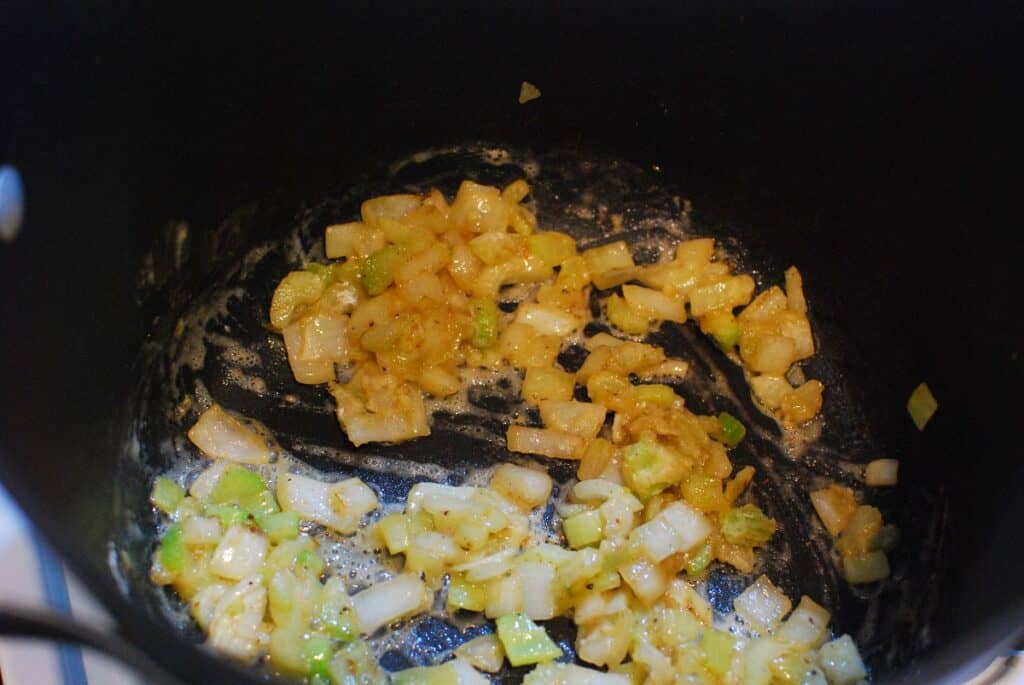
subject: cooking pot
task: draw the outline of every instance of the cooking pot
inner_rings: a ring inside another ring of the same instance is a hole
[[[823,364],[836,399],[824,408],[835,459],[900,458],[902,486],[881,504],[905,532],[892,580],[869,596],[843,589],[837,630],[868,638],[865,652],[877,683],[959,683],[1019,640],[1024,626],[1024,562],[1018,525],[1024,514],[1020,452],[1022,341],[1013,313],[1012,147],[1020,112],[1011,90],[1018,55],[1013,7],[958,8],[952,12],[859,4],[785,3],[772,8],[725,3],[495,3],[477,4],[281,3],[137,5],[102,3],[57,7],[18,3],[5,9],[0,54],[8,70],[0,119],[0,162],[17,166],[25,185],[25,219],[18,236],[0,247],[0,388],[0,476],[33,521],[117,619],[123,635],[162,668],[186,682],[256,682],[261,676],[199,649],[199,632],[174,620],[144,571],[154,540],[145,497],[161,452],[152,440],[139,382],[171,340],[175,322],[252,245],[290,227],[305,209],[372,179],[392,179],[386,165],[415,151],[483,140],[511,149],[619,160],[652,187],[668,188],[691,202],[694,230],[736,241],[768,280],[792,261],[804,272]],[[941,406],[924,432],[916,431],[904,408],[911,389],[926,380]],[[542,97],[522,105],[516,100],[523,80],[538,85]]]

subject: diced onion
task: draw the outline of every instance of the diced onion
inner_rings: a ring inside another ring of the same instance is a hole
[[[597,436],[604,424],[607,410],[603,406],[589,402],[547,400],[539,403],[541,419],[546,427],[552,429],[586,438],[593,438]]]
[[[898,475],[899,461],[895,459],[881,459],[872,461],[867,464],[865,474],[865,481],[868,486],[876,487],[883,486],[895,486],[898,482]]]
[[[236,525],[226,532],[214,552],[210,564],[210,570],[221,577],[233,580],[238,580],[259,572],[267,555],[268,541],[264,535],[250,531],[246,526]]]
[[[533,428],[516,425],[512,425],[508,428],[506,439],[508,450],[515,452],[537,454],[560,459],[581,459],[585,444],[583,438],[572,434],[554,430]]]
[[[219,404],[214,404],[204,412],[196,423],[188,432],[188,438],[205,454],[211,457],[247,464],[262,464],[270,461],[273,451],[266,437],[227,412]]]
[[[734,600],[733,605],[736,613],[755,629],[763,634],[772,632],[780,623],[785,615],[790,611],[792,604],[788,597],[766,577],[762,575],[749,587]]]
[[[416,575],[406,573],[381,583],[377,583],[353,596],[353,607],[361,633],[371,634],[380,628],[406,617],[417,614],[429,608],[433,603],[433,594],[423,581]]]
[[[325,526],[342,534],[352,534],[359,526],[363,515],[376,508],[378,503],[375,493],[358,479],[353,478],[337,483],[328,483],[296,474],[281,474],[278,479],[277,490],[277,498],[283,510],[294,511],[304,518]]]
[[[552,481],[547,472],[506,463],[498,466],[493,475],[489,486],[497,492],[528,510],[539,506],[547,502],[552,489]]]

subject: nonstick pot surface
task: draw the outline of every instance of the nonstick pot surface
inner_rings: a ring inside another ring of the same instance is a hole
[[[738,270],[756,273],[763,287],[781,280],[786,256],[744,250],[745,231],[704,226],[691,215],[690,200],[653,173],[622,161],[580,152],[552,152],[535,156],[489,144],[414,155],[379,179],[369,179],[287,218],[259,205],[237,212],[212,236],[215,243],[238,242],[210,284],[199,278],[154,289],[149,297],[188,305],[164,318],[173,330],[155,338],[154,354],[146,369],[136,421],[140,427],[138,456],[124,464],[125,481],[137,484],[126,496],[123,514],[134,536],[117,541],[121,568],[135,596],[159,608],[169,597],[147,583],[148,565],[156,535],[145,486],[158,472],[188,464],[202,469],[202,458],[182,436],[211,400],[266,424],[288,452],[321,471],[359,477],[376,487],[386,503],[402,502],[411,484],[426,479],[460,485],[474,471],[504,461],[525,459],[504,449],[504,432],[512,420],[539,425],[539,419],[508,382],[476,386],[469,392],[469,412],[435,411],[432,436],[393,446],[369,445],[355,450],[339,429],[325,387],[302,386],[293,380],[279,336],[270,331],[267,310],[274,286],[284,274],[322,256],[322,228],[357,217],[360,200],[387,192],[425,192],[437,187],[451,197],[464,177],[499,186],[528,176],[541,226],[573,233],[583,248],[612,240],[627,239],[641,261],[652,261],[678,239],[713,234],[734,253]],[[690,374],[677,388],[693,411],[709,415],[728,410],[750,427],[750,436],[731,455],[735,465],[757,467],[752,498],[781,525],[754,574],[742,575],[723,566],[712,570],[706,591],[717,612],[729,613],[733,598],[763,572],[794,598],[807,594],[831,609],[837,632],[855,634],[872,668],[883,673],[900,666],[927,645],[939,587],[929,581],[942,574],[946,504],[945,486],[905,476],[903,485],[887,492],[866,491],[855,473],[857,464],[892,453],[912,462],[918,456],[898,439],[913,430],[901,411],[874,426],[857,393],[855,330],[825,327],[816,359],[805,367],[809,376],[821,379],[829,390],[821,435],[805,448],[787,449],[778,426],[754,407],[741,371],[690,325],[665,324],[647,338],[692,365]],[[894,577],[877,587],[855,589],[840,580],[830,555],[832,541],[817,522],[806,493],[829,480],[862,490],[862,499],[880,504],[888,521],[899,524],[907,543],[894,557]],[[390,670],[435,662],[463,641],[489,629],[481,616],[451,620],[431,615],[373,640]],[[365,563],[347,557],[336,562],[335,572],[348,578],[351,592],[394,568],[355,573]],[[561,486],[572,484],[574,463],[538,459]],[[574,371],[587,355],[583,347],[566,345],[559,361]],[[551,631],[570,655],[574,638],[568,621],[555,621]],[[177,259],[188,259],[189,234],[179,225],[172,244]],[[172,255],[155,254],[143,282],[162,282],[157,263],[167,264]],[[523,672],[504,674],[502,682],[518,682]],[[612,230],[613,213],[624,219],[621,231]],[[183,611],[181,602],[170,598],[167,609]],[[812,306],[817,287],[807,284]]]
[[[893,636],[891,652],[867,635],[880,682],[958,682],[957,669],[1005,645],[1020,633],[1022,556],[1017,523],[1024,514],[1018,441],[1021,371],[1013,256],[1002,236],[1017,224],[1012,168],[1020,111],[1014,93],[1017,11],[961,9],[955,14],[902,8],[795,6],[774,12],[740,7],[568,6],[364,7],[334,5],[189,7],[70,6],[57,16],[34,4],[11,10],[0,50],[12,68],[9,105],[1,112],[4,162],[17,163],[26,181],[29,219],[16,243],[0,246],[0,389],[0,453],[5,484],[141,645],[192,683],[245,677],[191,648],[165,626],[163,605],[140,579],[152,522],[135,520],[149,483],[153,437],[171,435],[173,425],[135,424],[140,348],[151,361],[161,355],[174,316],[203,301],[250,246],[295,228],[300,202],[333,197],[319,212],[343,214],[356,177],[386,178],[381,165],[413,150],[482,138],[544,154],[558,149],[631,160],[662,190],[674,189],[694,202],[694,230],[735,238],[767,281],[795,262],[808,280],[822,353],[816,363],[842,404],[823,443],[833,450],[807,467],[825,468],[836,452],[859,461],[872,443],[902,458],[905,490],[882,504],[916,541],[940,540],[948,564],[909,541],[901,550],[903,582],[875,606],[839,587],[828,596],[846,630]],[[942,407],[925,434],[916,435],[905,418],[905,396],[922,379],[933,387]],[[266,420],[286,436],[308,431],[326,445],[341,437],[330,416],[269,413]],[[173,244],[180,223],[188,226],[191,258],[180,261],[153,243]],[[514,102],[522,79],[538,83],[543,97],[523,107]],[[247,308],[229,312],[254,331],[262,311],[255,295]],[[152,283],[135,279],[147,251],[154,255]],[[114,581],[110,566],[126,568],[127,584]],[[787,581],[791,593],[808,581],[798,574]],[[783,511],[787,528],[807,519]],[[815,569],[814,545],[800,554]],[[927,527],[946,518],[940,535]],[[395,177],[396,186],[423,179]]]

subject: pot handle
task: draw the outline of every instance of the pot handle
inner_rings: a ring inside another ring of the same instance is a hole
[[[143,677],[144,682],[156,685],[182,685],[181,681],[167,673],[140,650],[126,640],[83,625],[65,616],[43,611],[22,608],[0,607],[0,636],[16,638],[43,639],[89,647],[120,661]]]

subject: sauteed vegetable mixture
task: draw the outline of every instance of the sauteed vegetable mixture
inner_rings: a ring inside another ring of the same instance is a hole
[[[541,425],[510,424],[506,436],[508,451],[577,462],[577,480],[565,497],[552,499],[552,479],[540,467],[503,463],[494,470],[486,488],[419,482],[408,493],[403,511],[381,513],[376,491],[355,477],[334,482],[289,470],[270,434],[260,425],[215,404],[202,414],[187,436],[212,463],[189,483],[158,477],[150,500],[169,520],[150,572],[154,582],[175,588],[214,648],[243,661],[267,659],[272,670],[318,683],[484,683],[505,664],[533,667],[523,681],[533,685],[667,683],[847,685],[866,679],[866,669],[850,636],[831,638],[828,611],[806,595],[796,605],[763,575],[734,600],[734,616],[716,617],[698,582],[716,561],[748,574],[777,526],[749,497],[754,468],[734,469],[728,452],[745,438],[746,426],[726,412],[712,417],[692,413],[670,384],[684,381],[689,366],[642,339],[662,322],[691,320],[745,371],[755,403],[787,429],[815,420],[822,407],[823,384],[803,378],[793,365],[815,353],[801,273],[792,266],[783,283],[758,293],[752,276],[735,273],[710,237],[680,242],[671,261],[637,266],[629,245],[621,239],[582,251],[568,234],[543,230],[523,202],[531,190],[523,180],[501,189],[464,181],[451,204],[441,193],[376,197],[363,203],[360,221],[326,227],[325,252],[331,261],[285,275],[270,302],[270,324],[281,334],[297,382],[328,385],[342,429],[352,445],[413,440],[432,430],[423,397],[444,398],[458,394],[475,368],[511,368],[520,373],[522,399],[536,406]],[[874,583],[890,574],[886,553],[898,542],[898,531],[845,487],[834,485],[807,494],[835,542],[836,561],[848,583]],[[494,632],[466,642],[442,665],[385,673],[364,638],[399,621],[432,611],[481,613],[494,621]],[[310,532],[320,526],[336,536],[365,534],[382,553],[402,557],[402,571],[351,596],[341,575],[327,575]],[[586,666],[563,662],[563,649],[546,633],[543,622],[563,615],[577,624],[575,654]],[[539,515],[554,500],[563,543],[539,542],[534,533]],[[879,459],[867,468],[868,485],[894,485],[897,462]],[[574,372],[557,363],[567,340],[582,344],[589,354]],[[514,309],[502,303],[508,285],[518,292]],[[584,335],[595,320],[609,332]]]

